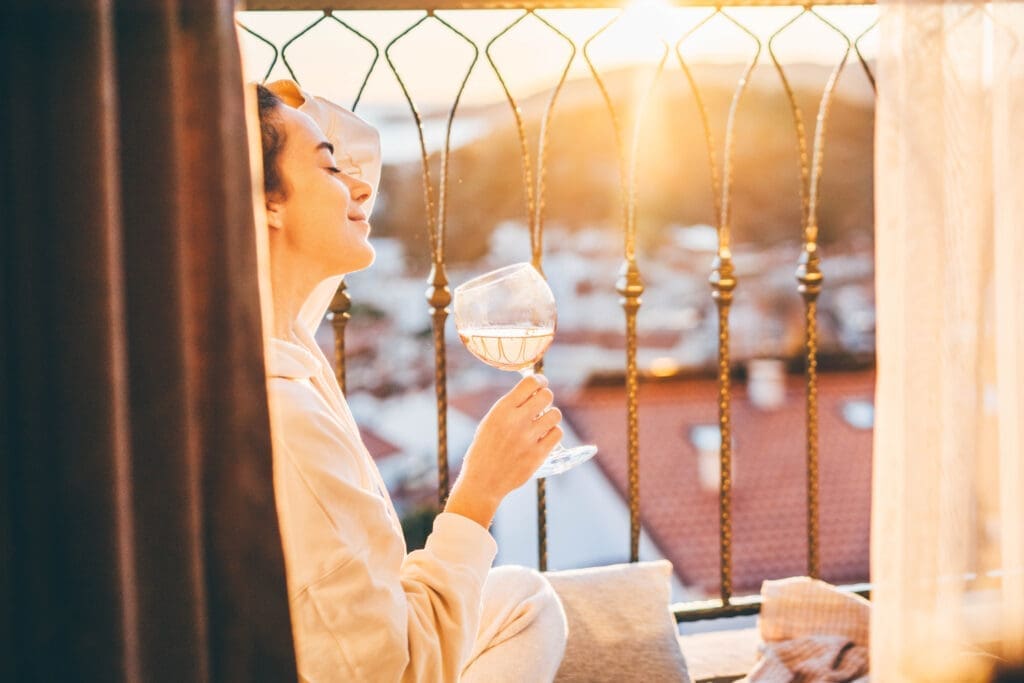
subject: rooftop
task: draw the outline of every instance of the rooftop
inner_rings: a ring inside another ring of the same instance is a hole
[[[762,580],[805,574],[807,549],[804,377],[790,375],[785,378],[785,397],[779,408],[769,411],[752,406],[745,384],[735,383],[732,394],[733,448],[733,590],[738,594],[758,591]],[[717,424],[717,383],[712,378],[642,384],[639,391],[640,471],[640,512],[643,526],[674,565],[682,583],[713,596],[719,589],[719,529],[718,491],[700,484],[698,450],[690,431],[695,427]],[[819,375],[820,447],[820,533],[822,578],[833,583],[859,582],[868,578],[872,435],[861,420],[848,420],[850,402],[872,402],[876,374],[873,370]],[[628,491],[625,389],[621,387],[588,387],[572,396],[559,396],[559,403],[582,440],[602,445],[596,461],[624,499]]]

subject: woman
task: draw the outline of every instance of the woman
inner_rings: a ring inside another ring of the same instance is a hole
[[[301,679],[312,681],[550,681],[557,670],[565,645],[565,616],[553,591],[541,574],[522,568],[489,569],[497,548],[487,529],[500,502],[509,492],[526,482],[561,436],[560,419],[544,377],[526,378],[494,404],[479,426],[443,512],[439,514],[424,549],[407,554],[399,521],[376,467],[363,444],[331,368],[312,337],[341,275],[368,267],[374,259],[367,218],[380,168],[377,133],[350,113],[320,98],[312,98],[287,81],[258,89],[270,255],[274,320],[268,352],[268,378],[274,440],[275,491],[284,548],[293,628]]]

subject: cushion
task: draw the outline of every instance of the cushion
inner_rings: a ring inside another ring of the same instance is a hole
[[[736,619],[722,620],[714,625],[731,630],[716,630],[680,636],[679,643],[687,663],[688,671],[694,681],[734,680],[743,677],[751,671],[757,662],[761,635],[756,627],[733,629],[731,622],[742,620],[749,621],[745,616]]]
[[[669,608],[671,564],[665,560],[651,562],[623,564],[576,570],[548,572],[546,576],[561,599],[567,618],[569,631],[564,659],[555,679],[556,683],[592,683],[632,681],[649,681],[690,683],[687,667],[678,643],[676,621]]]

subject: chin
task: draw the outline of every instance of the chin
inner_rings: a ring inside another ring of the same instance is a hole
[[[358,255],[353,253],[353,259],[349,259],[344,272],[355,272],[367,269],[374,263],[376,255],[373,247],[367,242],[359,251]]]

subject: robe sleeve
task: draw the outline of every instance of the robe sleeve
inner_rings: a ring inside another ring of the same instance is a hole
[[[270,382],[274,417],[275,489],[287,569],[292,620],[300,679],[320,683],[335,681],[456,681],[472,649],[479,625],[481,591],[497,547],[488,531],[472,520],[453,513],[439,513],[424,549],[406,554],[404,541],[390,511],[390,503],[367,480],[367,467],[374,467],[359,438],[312,397],[292,386],[274,388],[275,383],[292,381],[276,380]]]

